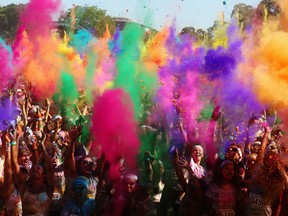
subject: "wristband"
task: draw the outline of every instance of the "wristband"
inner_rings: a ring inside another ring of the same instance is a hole
[[[12,141],[11,143],[10,141],[11,146],[12,146],[16,145],[16,141]]]

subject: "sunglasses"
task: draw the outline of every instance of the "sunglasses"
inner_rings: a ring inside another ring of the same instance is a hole
[[[238,149],[236,148],[230,148],[229,150],[233,152],[238,153]]]
[[[83,164],[89,166],[93,165],[93,162],[92,161],[84,160],[83,159]]]
[[[77,192],[81,192],[85,190],[87,188],[83,186],[79,186],[73,189],[75,190],[73,191]]]

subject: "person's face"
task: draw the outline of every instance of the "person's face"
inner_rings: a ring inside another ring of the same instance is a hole
[[[256,158],[255,159],[253,158],[249,158],[247,161],[247,170],[251,171],[251,169],[252,171],[255,166]]]
[[[55,125],[56,129],[62,128],[61,127],[62,123],[62,119],[56,119],[55,121]]]
[[[73,190],[76,200],[78,197],[78,199],[81,198],[86,198],[87,196],[88,191],[87,193],[87,187],[79,185],[80,186],[75,187]]]
[[[222,169],[221,170],[223,179],[225,180],[229,180],[228,181],[232,179],[234,175],[234,165],[229,163],[229,164],[224,165]]]
[[[197,163],[201,161],[203,157],[203,153],[202,149],[198,147],[194,147],[192,153],[192,157],[195,163]]]
[[[93,162],[91,158],[87,157],[86,158],[82,160],[80,166],[81,170],[81,174],[82,173],[87,176],[88,175],[90,175],[92,171],[93,166]]]
[[[61,158],[56,154],[58,153],[54,152],[51,158],[52,159],[52,163],[54,168],[58,167],[61,163]]]
[[[125,179],[124,182],[124,190],[126,193],[130,193],[135,191],[136,187],[136,181],[132,179]]]
[[[30,171],[30,177],[33,179],[43,179],[43,172],[44,170],[42,166],[38,164],[34,165],[33,165]]]
[[[260,146],[258,145],[252,145],[251,149],[251,153],[258,154],[260,150]]]
[[[24,153],[18,157],[18,164],[21,165],[26,166],[30,164],[30,160],[31,156],[28,152],[26,152]]]
[[[239,156],[239,151],[237,147],[230,147],[227,152],[225,156],[227,160],[228,159],[229,159],[233,161],[238,163],[241,159],[240,154]]]
[[[64,141],[62,137],[60,136],[58,136],[56,140],[57,145],[62,146],[64,143]]]

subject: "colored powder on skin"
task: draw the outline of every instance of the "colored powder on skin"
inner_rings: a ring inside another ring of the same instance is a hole
[[[9,80],[11,79],[14,74],[13,73],[14,66],[13,65],[13,53],[11,47],[5,44],[5,43],[0,37],[0,75],[1,73],[0,87],[1,89],[8,84]]]
[[[141,48],[143,45],[143,30],[140,25],[134,24],[128,24],[121,33],[122,35],[121,46],[121,50],[116,62],[117,71],[117,75],[116,75],[114,84],[114,88],[122,88],[131,95],[131,98],[134,104],[135,114],[138,118],[141,111],[141,102],[140,98],[141,98],[139,90],[139,83],[137,83],[136,78],[138,72],[137,68],[140,55]]]
[[[102,96],[95,100],[93,111],[91,133],[94,137],[94,142],[95,142],[91,148],[96,148],[97,145],[100,145],[107,158],[111,163],[110,174],[113,179],[119,177],[118,165],[118,161],[114,161],[120,157],[124,157],[128,172],[137,172],[136,161],[136,157],[139,150],[140,142],[137,133],[137,124],[134,117],[135,115],[129,94],[125,93],[122,89],[114,89],[105,91]]]

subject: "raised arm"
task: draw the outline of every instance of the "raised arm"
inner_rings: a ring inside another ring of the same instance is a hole
[[[263,164],[265,151],[266,148],[269,140],[268,139],[269,133],[270,135],[271,129],[267,126],[269,125],[265,126],[264,127],[264,134],[262,139],[261,144],[260,150],[257,156],[257,160],[256,163],[259,164]]]
[[[47,106],[45,115],[43,120],[45,124],[48,122],[49,113],[50,113],[51,104],[49,99],[47,97],[45,101]]]
[[[43,157],[46,171],[47,171],[47,186],[49,198],[50,196],[51,198],[54,191],[55,187],[54,172],[53,165],[51,159],[48,154],[46,148],[45,143],[46,137],[44,133],[43,134],[44,137],[40,144],[42,148],[43,153]]]
[[[173,157],[173,161],[172,161],[174,169],[175,169],[177,176],[179,180],[179,182],[185,192],[187,185],[186,179],[184,177],[182,170],[182,166],[179,166],[179,155],[178,150],[176,147]]]
[[[6,131],[3,135],[5,138],[4,142],[6,151],[5,155],[4,172],[4,177],[5,195],[6,199],[9,199],[10,196],[13,192],[15,187],[13,183],[12,172],[12,166],[11,159],[12,161],[11,154],[11,143],[12,139]],[[12,141],[15,142],[15,140]]]
[[[77,175],[76,166],[74,155],[75,149],[75,145],[78,138],[81,134],[83,126],[81,125],[75,125],[69,132],[69,136],[71,140],[71,142],[68,148],[68,152],[67,153],[66,158],[68,161],[68,167],[70,174],[70,176],[75,176]]]

